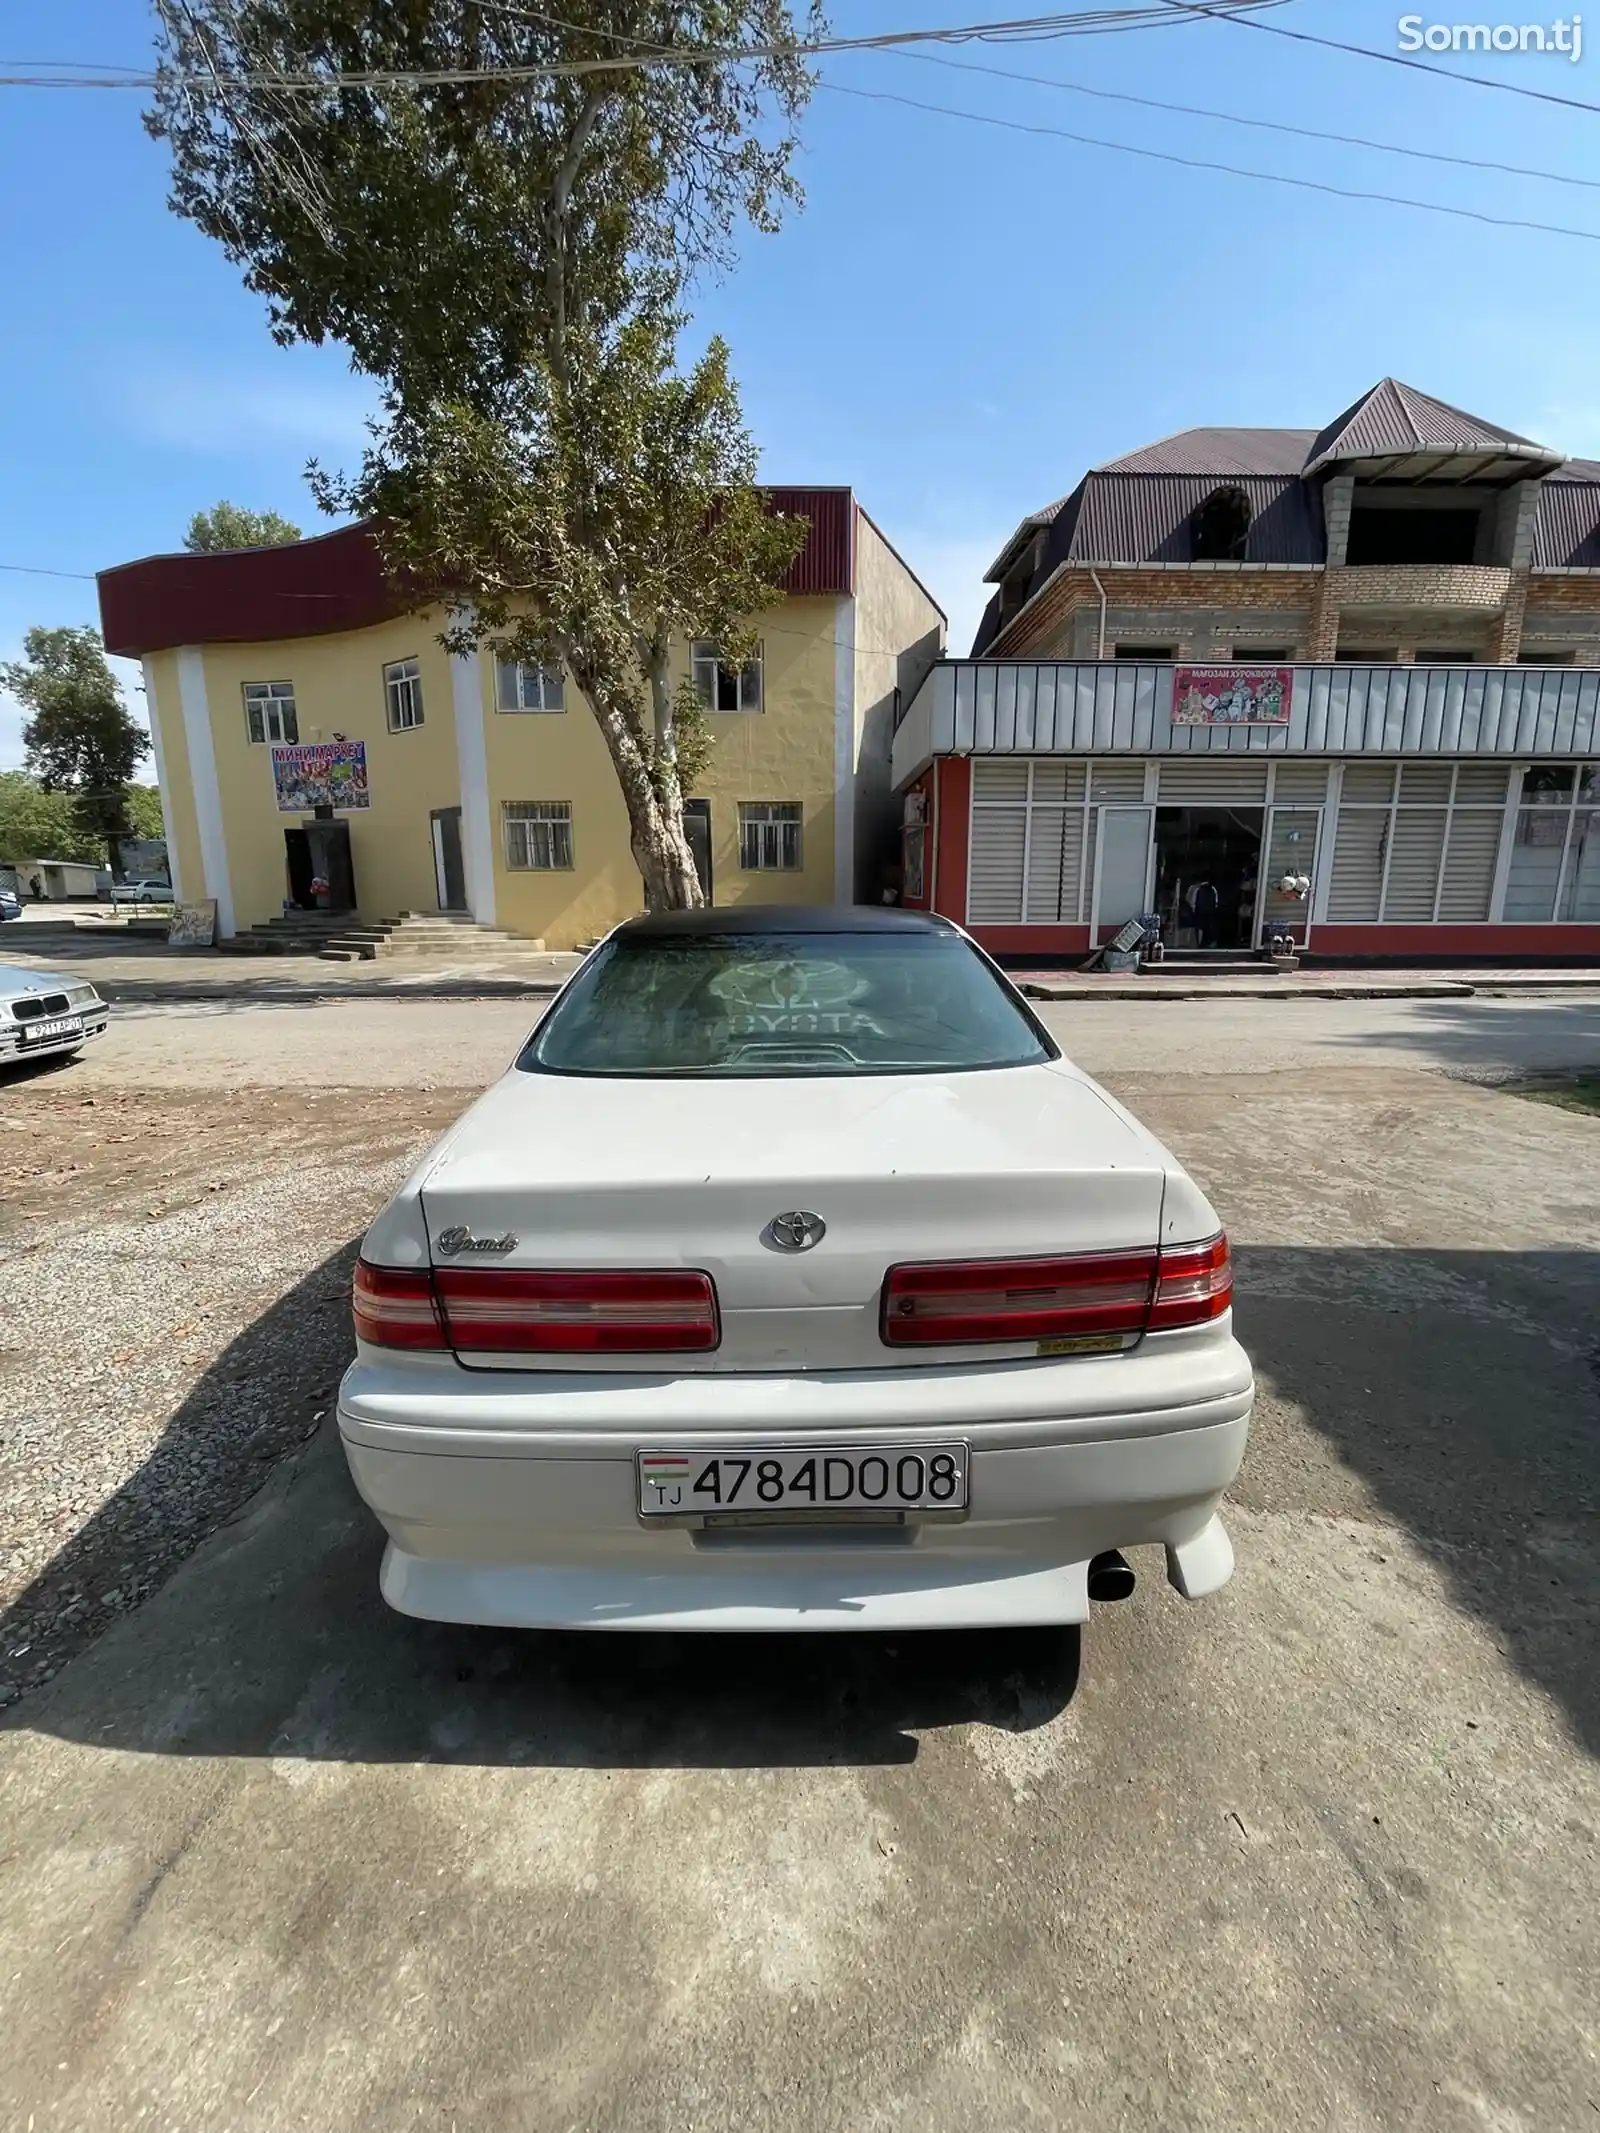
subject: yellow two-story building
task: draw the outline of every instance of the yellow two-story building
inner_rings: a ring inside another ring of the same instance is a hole
[[[414,612],[386,576],[371,531],[359,525],[285,547],[150,557],[99,575],[106,649],[142,661],[174,890],[180,900],[214,899],[222,939],[296,911],[350,912],[373,921],[411,912],[447,911],[561,948],[589,940],[641,906],[625,810],[601,733],[570,677],[442,648],[443,613]],[[712,903],[876,901],[898,862],[899,809],[891,793],[890,748],[898,717],[943,649],[945,616],[847,488],[769,490],[773,509],[807,519],[807,540],[783,580],[781,604],[751,621],[758,647],[749,664],[731,668],[709,642],[677,648],[711,715],[712,752],[685,813],[704,887]]]

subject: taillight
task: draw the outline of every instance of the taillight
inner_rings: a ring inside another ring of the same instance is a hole
[[[462,1353],[507,1351],[596,1353],[714,1350],[720,1340],[716,1296],[709,1276],[694,1271],[544,1271],[540,1270],[437,1268],[434,1279],[449,1346]]]
[[[1148,1322],[1148,1330],[1163,1330],[1206,1323],[1223,1315],[1231,1307],[1233,1280],[1227,1236],[1220,1234],[1202,1244],[1163,1248],[1160,1255],[1160,1274]]]
[[[362,1341],[375,1346],[419,1350],[442,1350],[446,1345],[429,1271],[400,1270],[372,1265],[364,1260],[358,1261],[354,1280],[353,1307],[355,1331]]]
[[[890,1345],[937,1345],[1139,1333],[1144,1327],[1156,1278],[1157,1253],[1153,1250],[1039,1259],[939,1263],[891,1268],[884,1286],[882,1336]]]
[[[951,1262],[898,1266],[889,1271],[883,1291],[881,1327],[886,1344],[936,1346],[1138,1335],[1206,1323],[1229,1310],[1233,1278],[1224,1235],[1198,1245],[1041,1259]]]

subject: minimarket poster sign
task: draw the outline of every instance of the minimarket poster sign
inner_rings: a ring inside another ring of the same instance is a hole
[[[271,752],[276,804],[279,812],[302,813],[323,805],[338,810],[367,809],[370,803],[364,743],[357,740],[318,744],[273,745]]]
[[[1288,725],[1294,672],[1288,667],[1227,666],[1178,666],[1173,673],[1173,724],[1177,726]]]

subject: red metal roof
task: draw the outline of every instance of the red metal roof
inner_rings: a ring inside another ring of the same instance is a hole
[[[370,524],[358,523],[312,539],[281,546],[202,554],[176,553],[145,558],[98,573],[102,633],[108,652],[131,657],[179,645],[285,639],[351,630],[389,620],[412,609],[416,599],[386,574]],[[810,519],[809,538],[780,582],[789,595],[852,595],[855,586],[855,504],[849,488],[774,488],[767,491],[774,512]]]

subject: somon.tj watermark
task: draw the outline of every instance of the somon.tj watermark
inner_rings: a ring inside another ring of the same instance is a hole
[[[1575,62],[1582,58],[1583,42],[1582,16],[1576,15],[1546,24],[1462,24],[1428,23],[1420,13],[1402,16],[1397,25],[1400,51],[1410,53],[1426,50],[1435,52],[1558,53]]]

